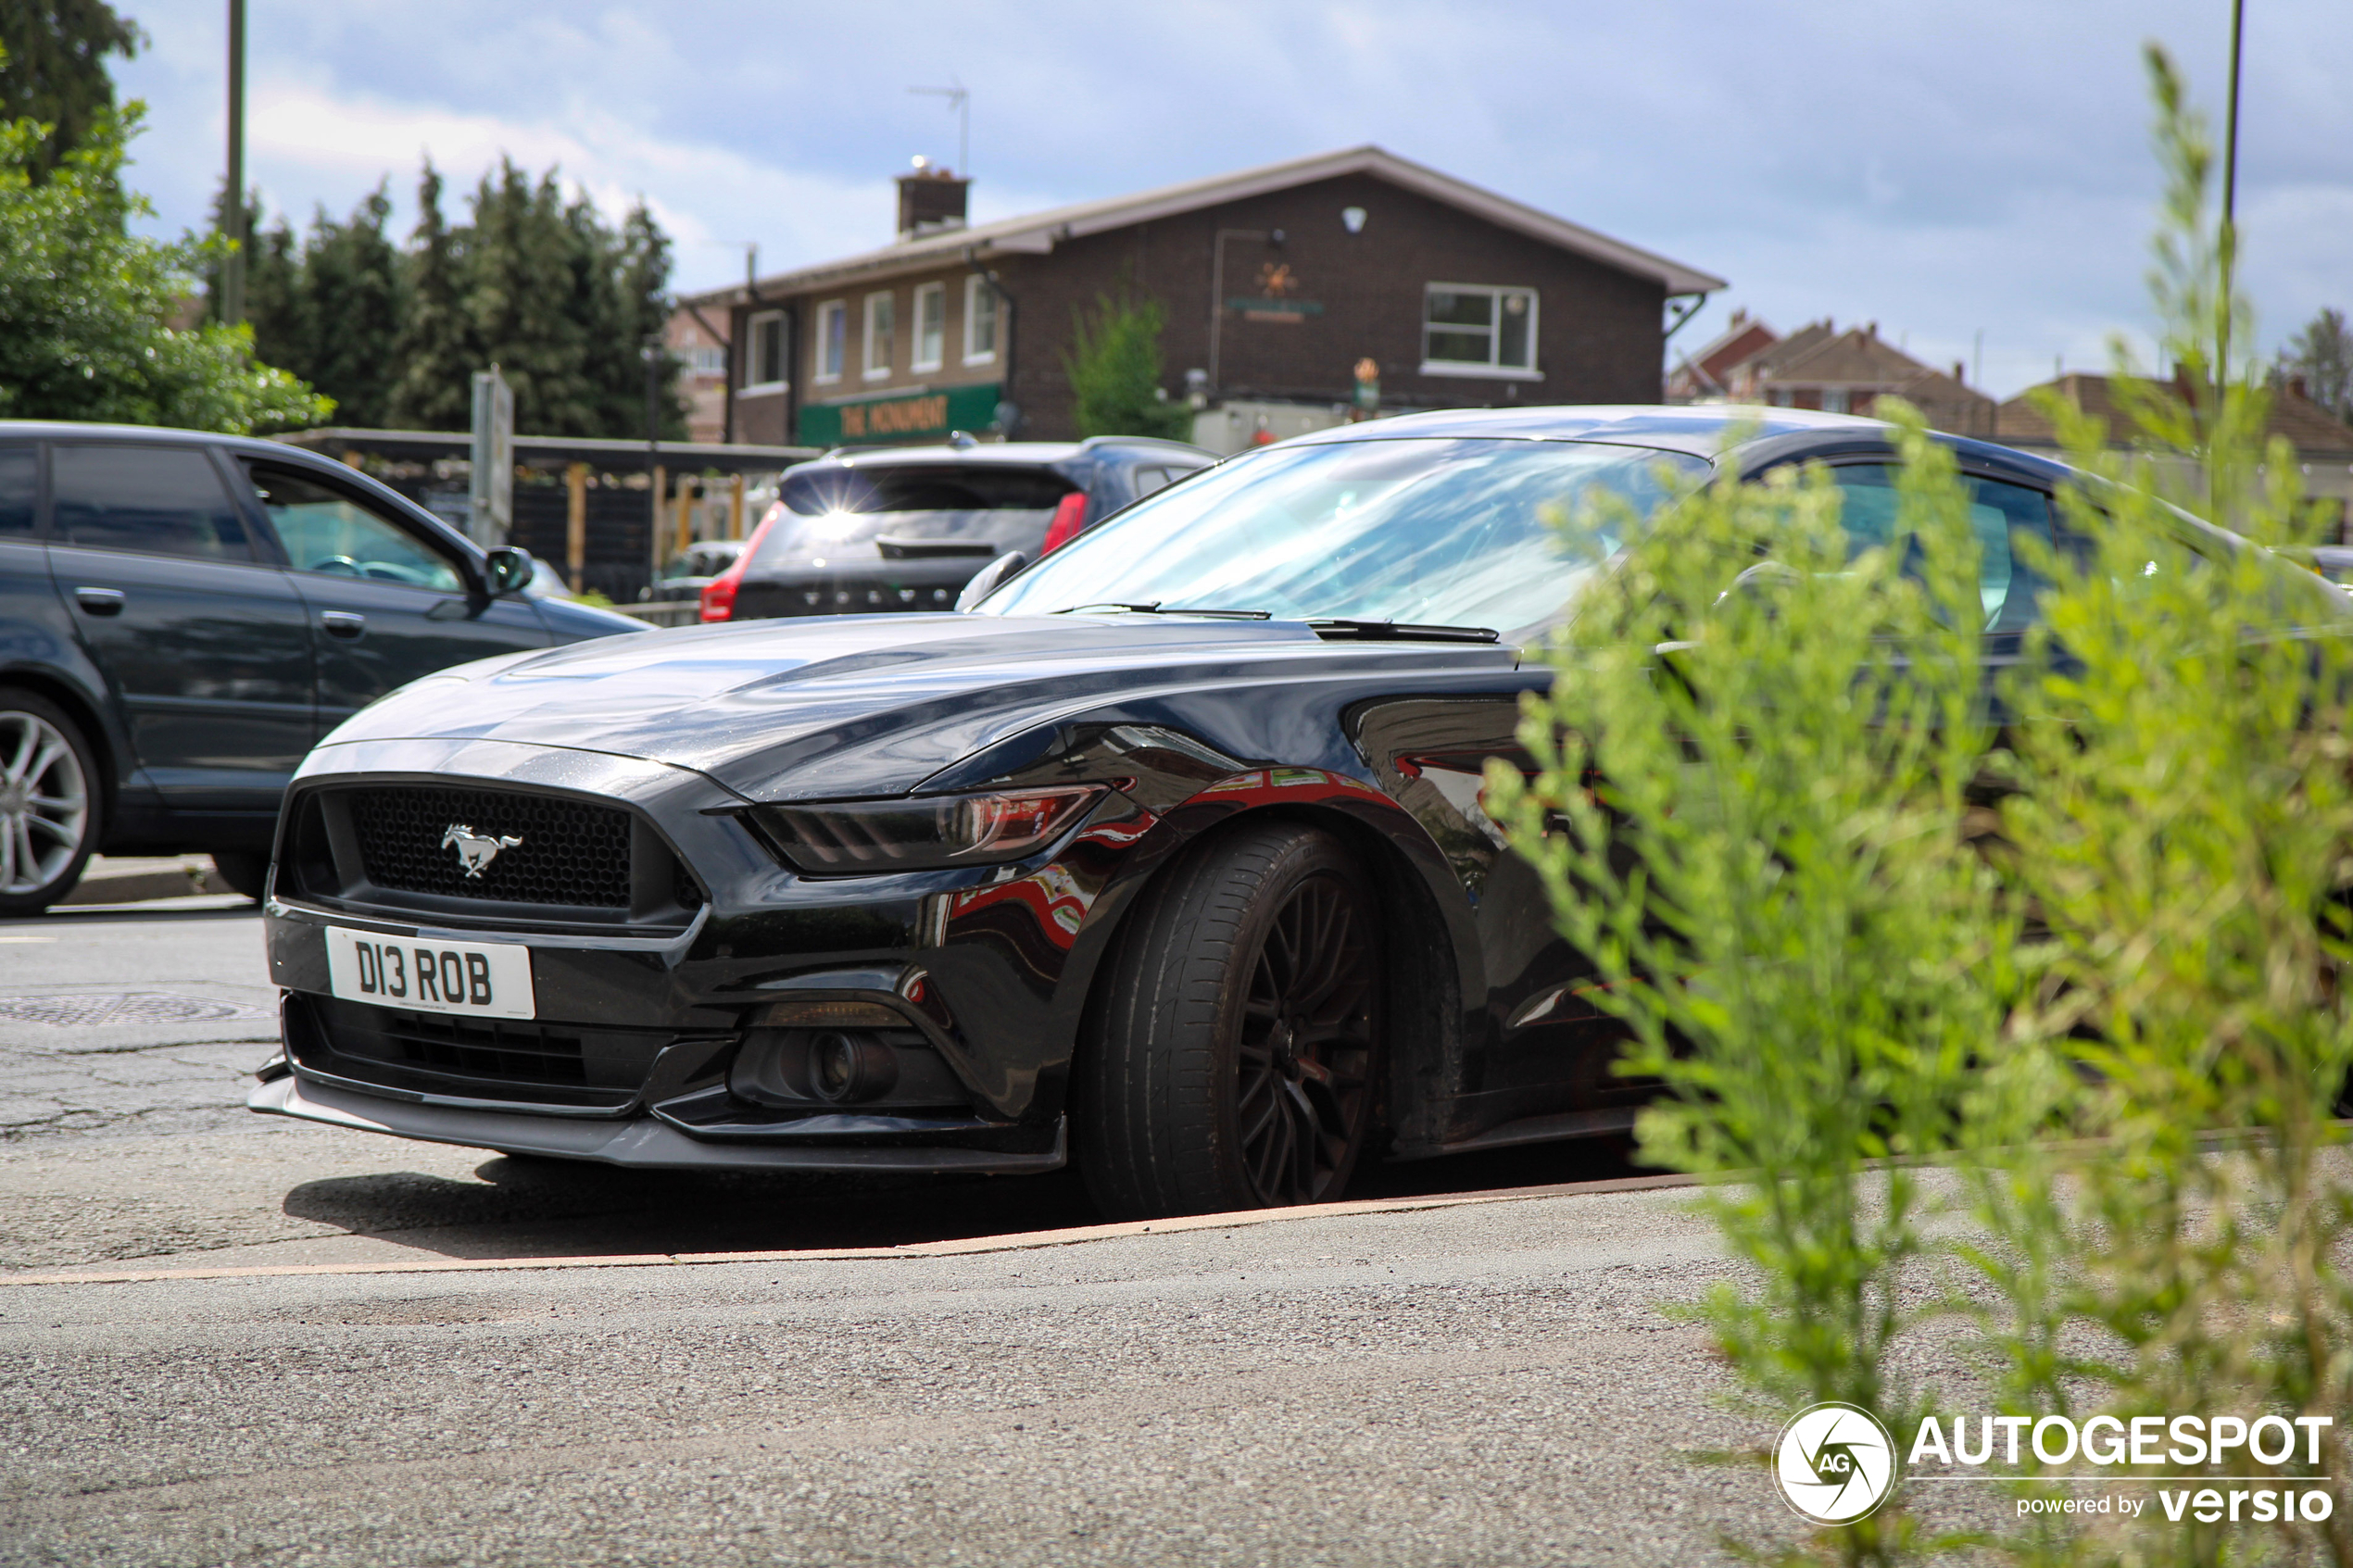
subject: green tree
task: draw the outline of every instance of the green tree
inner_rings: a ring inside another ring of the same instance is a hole
[[[469,324],[484,365],[497,362],[514,392],[517,429],[553,435],[599,434],[596,392],[585,373],[589,326],[573,309],[572,237],[553,170],[535,182],[507,158],[497,171],[485,175],[475,193],[465,302]]]
[[[1136,301],[1123,290],[1119,296],[1099,295],[1092,318],[1075,308],[1071,338],[1061,358],[1074,398],[1074,418],[1081,435],[1117,434],[1189,438],[1193,420],[1189,406],[1168,400],[1163,384],[1164,364],[1160,342],[1166,318],[1165,308],[1156,297]]]
[[[132,58],[145,40],[137,27],[101,0],[16,0],[0,9],[0,120],[31,119],[53,127],[50,137],[30,152],[28,167],[36,183],[113,115],[116,98],[105,61],[111,53]]]
[[[2309,396],[2341,420],[2353,423],[2353,335],[2343,310],[2324,308],[2281,349],[2278,363],[2281,373],[2302,378]]]
[[[465,231],[450,229],[441,209],[442,179],[428,159],[421,175],[418,197],[419,215],[407,255],[406,307],[394,343],[397,377],[391,390],[387,423],[403,428],[448,431],[471,428],[471,372],[484,366],[474,337],[466,301],[468,247]]]
[[[337,402],[339,422],[363,427],[383,427],[389,418],[401,307],[400,256],[384,231],[392,207],[381,184],[340,223],[320,212],[304,245],[301,261],[300,308],[307,342],[304,356],[288,363]]]
[[[643,435],[646,420],[643,349],[649,343],[659,345],[672,307],[667,287],[671,265],[668,240],[642,203],[632,206],[617,232],[605,230],[595,208],[583,198],[566,215],[574,231],[575,309],[587,327],[584,373],[597,392],[598,434]],[[686,408],[676,389],[681,362],[664,347],[659,347],[657,420],[663,439],[685,439]]]
[[[132,235],[126,221],[153,212],[144,198],[125,191],[120,181],[127,137],[136,132],[140,109],[134,103],[120,118],[103,114],[90,123],[82,144],[43,170],[49,135],[42,124],[24,119],[0,129],[0,417],[108,420],[233,432],[316,424],[333,408],[296,377],[255,360],[250,332],[207,321],[182,332],[170,324],[203,264],[207,251],[190,240],[171,245]]]

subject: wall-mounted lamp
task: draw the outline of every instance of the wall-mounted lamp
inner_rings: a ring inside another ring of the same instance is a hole
[[[1345,231],[1351,234],[1357,234],[1363,231],[1367,216],[1366,209],[1361,207],[1352,206],[1343,209],[1340,216]]]

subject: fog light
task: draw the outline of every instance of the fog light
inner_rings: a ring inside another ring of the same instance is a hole
[[[897,1084],[897,1054],[881,1042],[862,1034],[831,1030],[814,1034],[809,1047],[809,1078],[812,1090],[820,1098],[832,1103],[853,1103],[885,1095]]]

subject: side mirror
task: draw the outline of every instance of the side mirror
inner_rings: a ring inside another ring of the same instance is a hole
[[[522,592],[535,575],[535,562],[527,551],[514,546],[499,546],[488,551],[485,564],[490,592],[495,598]]]
[[[956,612],[967,612],[997,588],[1026,567],[1030,562],[1026,553],[1010,550],[989,561],[963,587],[954,606]]]
[[[1770,601],[1785,589],[1803,581],[1803,574],[1782,562],[1768,558],[1743,571],[1715,601],[1715,607],[1720,608],[1734,599],[1736,596],[1767,601],[1768,618],[1775,612]]]

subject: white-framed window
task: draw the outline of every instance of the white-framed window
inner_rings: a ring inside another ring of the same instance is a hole
[[[963,362],[967,366],[993,363],[997,357],[999,334],[999,301],[996,290],[984,276],[974,274],[966,276],[964,292]]]
[[[753,314],[747,321],[743,392],[752,393],[780,390],[786,379],[784,316],[780,310]]]
[[[946,288],[943,282],[918,285],[912,295],[913,335],[911,371],[927,371],[940,369],[944,359],[946,331]]]
[[[1850,412],[1850,394],[1847,388],[1831,388],[1824,391],[1822,396],[1822,409],[1827,412],[1844,414]]]
[[[846,346],[847,302],[835,300],[822,303],[816,307],[817,330],[814,340],[815,358],[812,379],[819,383],[837,383],[843,374]]]
[[[1434,282],[1425,285],[1423,373],[1531,381],[1542,379],[1536,363],[1538,297],[1533,288]]]
[[[893,292],[884,291],[867,295],[864,303],[862,368],[865,380],[886,379],[891,372],[895,358],[896,320],[896,297]]]

